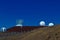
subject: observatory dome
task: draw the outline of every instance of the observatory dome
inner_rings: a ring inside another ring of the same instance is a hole
[[[49,26],[54,26],[54,23],[49,23],[48,27]]]
[[[4,33],[6,31],[6,27],[3,27],[1,28]]]
[[[45,22],[43,21],[41,21],[40,24],[40,26],[45,26]]]

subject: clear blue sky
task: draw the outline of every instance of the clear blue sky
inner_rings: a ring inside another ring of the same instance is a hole
[[[4,26],[5,24],[8,28],[9,27],[16,25],[16,20],[20,19],[24,20],[24,21],[23,25],[27,26],[25,25],[32,26],[38,26],[40,21],[42,20],[46,22],[47,25],[49,22],[52,22],[56,24],[60,24],[60,1],[58,0],[0,0],[0,27]]]

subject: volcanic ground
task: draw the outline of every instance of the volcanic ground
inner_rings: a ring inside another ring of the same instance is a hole
[[[25,32],[27,31],[20,32],[22,31],[18,32],[20,31],[16,32],[14,30],[14,32],[9,29],[7,29],[11,31],[4,32],[0,32],[0,40],[60,40],[60,25],[55,25],[57,26],[47,27],[40,27],[36,29],[30,30],[32,31],[29,31]],[[14,29],[13,27],[12,29]]]

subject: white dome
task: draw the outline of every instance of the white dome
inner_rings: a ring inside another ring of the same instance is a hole
[[[49,23],[48,27],[49,26],[54,26],[54,23]]]
[[[3,27],[1,28],[4,33],[6,30],[6,29],[7,28]]]
[[[22,26],[22,24],[18,24],[15,26]]]
[[[40,24],[40,26],[45,26],[45,22],[43,21],[41,21]]]

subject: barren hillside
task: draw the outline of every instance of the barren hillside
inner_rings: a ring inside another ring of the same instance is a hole
[[[16,33],[16,34],[12,36],[0,37],[0,40],[60,40],[60,25],[56,25],[58,26],[49,27],[39,28],[35,30],[29,32],[23,33]],[[12,35],[11,33],[10,35]]]
[[[55,27],[50,27],[42,28],[35,30],[34,31],[23,38],[20,40],[60,40],[60,26],[53,26]]]

